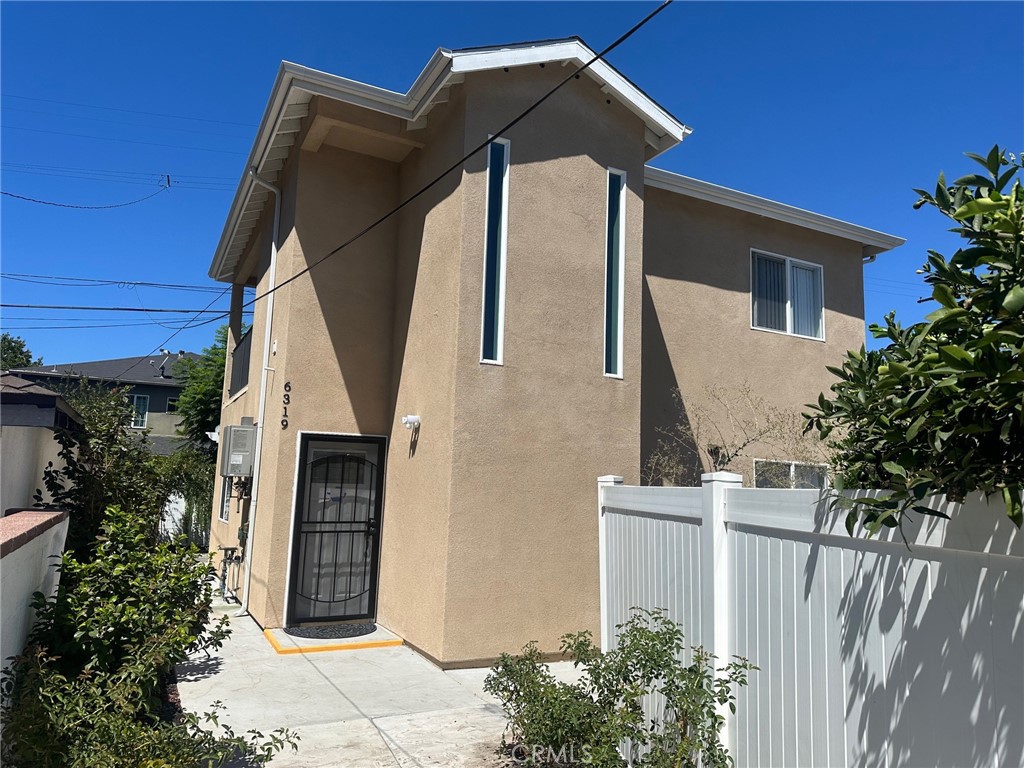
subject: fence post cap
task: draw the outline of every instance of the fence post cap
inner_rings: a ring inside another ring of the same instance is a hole
[[[720,471],[721,472],[705,473],[701,475],[701,480],[702,484],[707,484],[716,482],[721,483],[742,484],[742,475],[730,472]]]
[[[612,475],[598,476],[597,483],[603,485],[621,485],[625,482],[623,476]]]

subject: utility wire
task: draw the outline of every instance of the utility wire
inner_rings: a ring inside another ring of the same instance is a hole
[[[79,107],[91,109],[137,114],[159,117],[238,126],[256,128],[254,124],[219,120],[179,115],[167,114],[121,108],[117,108],[73,102],[11,94],[3,94],[3,98],[9,98]]]
[[[234,151],[192,146],[140,141],[111,137],[90,135],[68,132],[55,131],[17,126],[0,125],[0,128],[47,134],[116,142],[122,144],[130,144],[199,151],[236,155],[244,155],[247,153]]]
[[[2,161],[2,166],[9,167],[27,168],[60,171],[71,171],[107,174],[120,176],[155,177],[162,177],[168,174],[161,172],[153,172],[86,168],[71,166],[62,166],[28,163],[20,163],[8,161]],[[233,182],[237,180],[233,177],[174,173],[175,178],[198,179],[208,179]]]
[[[46,275],[28,273],[0,272],[2,278],[28,282],[33,279],[43,282],[50,281],[66,281],[70,287],[78,287],[77,284],[82,283],[81,287],[102,287],[115,285],[119,287],[130,287],[134,286],[207,292],[219,292],[223,290],[217,286],[207,286],[192,284],[183,284],[141,281],[118,279],[86,278],[81,277]]]
[[[154,308],[110,307],[88,306],[49,305],[27,304],[0,303],[0,308],[44,309],[57,310],[102,311],[143,312],[182,313],[219,313],[221,310],[211,310],[208,308],[230,288],[229,285],[227,290],[221,291],[207,307],[201,310],[189,309]]]
[[[524,119],[565,85],[628,39],[636,32],[671,4],[674,0],[665,0],[661,4],[608,46],[585,63],[574,70],[524,111],[515,118],[428,183],[389,211],[329,252],[298,272],[267,291],[254,297],[242,306],[247,307],[293,282],[361,238],[381,224],[389,219],[438,184],[450,174],[460,168],[471,158],[482,151]]]
[[[95,210],[121,208],[141,203],[154,197],[169,189],[168,185],[160,187],[157,191],[142,198],[123,203],[106,205],[82,205],[61,203],[33,198],[12,193],[4,190],[0,190],[0,194],[17,199],[38,204],[64,208],[87,210]]]
[[[250,306],[260,299],[292,282],[296,279],[327,259],[339,252],[400,211],[432,188],[499,137],[516,125],[567,83],[620,45],[657,15],[671,4],[674,0],[665,0],[660,5],[607,47],[587,62],[572,72],[522,113],[484,142],[389,212],[331,251],[299,272],[273,288],[243,304],[243,308]],[[190,325],[176,331],[148,354],[132,364],[118,378],[140,362],[166,346],[173,338],[187,328],[194,328],[214,322],[220,318],[227,317],[229,313]],[[230,291],[230,285],[224,292]]]
[[[154,322],[140,322],[136,323],[87,324],[83,325],[41,325],[17,326],[5,325],[5,330],[68,330],[131,327],[147,327],[155,325],[161,325],[166,328],[175,326],[169,326]],[[173,321],[178,322],[187,323],[189,320]]]
[[[230,313],[224,312],[212,318],[200,322],[196,322],[201,314],[209,312],[212,305],[219,299],[225,295],[230,291],[232,286],[229,285],[217,296],[213,298],[203,310],[197,311],[189,323],[176,330],[147,354],[139,358],[113,379],[117,380],[143,361],[156,353],[161,349],[166,347],[170,341],[183,331],[190,328],[199,327],[216,321],[228,317]]]
[[[129,128],[137,128],[150,130],[169,131],[192,134],[237,139],[239,134],[233,134],[184,128],[165,125],[158,125],[125,122],[120,119],[103,118],[65,113],[58,113],[27,109],[16,107],[7,107],[4,111],[39,115],[66,120],[80,120],[113,124]]]

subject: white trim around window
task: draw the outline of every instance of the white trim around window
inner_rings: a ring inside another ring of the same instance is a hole
[[[758,485],[758,465],[772,466],[779,468],[785,467],[789,489],[806,488],[824,489],[831,486],[829,474],[830,465],[807,462],[785,460],[759,459],[754,458],[753,463],[754,486],[758,488],[783,488],[787,486],[773,485]],[[814,485],[798,485],[797,469],[810,470],[819,477],[821,483]],[[776,479],[782,475],[775,475]]]
[[[750,314],[750,329],[822,342],[826,341],[824,311],[825,302],[824,291],[823,265],[771,252],[757,248],[751,248],[749,260]],[[775,261],[784,263],[785,303],[785,329],[771,327],[757,324],[757,296],[755,292],[755,270],[756,260],[759,256],[771,261]],[[813,335],[795,332],[796,319],[793,297],[793,269],[813,270],[817,273],[818,327],[821,335]]]
[[[228,523],[230,516],[230,506],[232,498],[233,484],[233,478],[229,477],[222,477],[222,495],[218,517],[221,522]]]
[[[604,376],[611,378],[623,379],[624,327],[624,290],[626,203],[626,172],[613,168],[608,168],[606,184],[605,272],[604,289],[603,362]]]
[[[148,423],[149,399],[149,395],[144,395],[130,394],[129,400],[135,413],[134,413],[131,427],[137,429],[145,429]]]
[[[480,362],[484,364],[503,365],[503,348],[508,217],[510,142],[503,138],[494,138],[487,150],[487,166],[485,189],[483,283],[481,299],[481,349]],[[494,173],[501,173],[500,184]]]

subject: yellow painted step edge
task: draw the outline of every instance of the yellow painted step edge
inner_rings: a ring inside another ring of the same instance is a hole
[[[402,639],[394,639],[343,644],[289,647],[282,647],[268,628],[263,633],[276,653],[282,655],[299,654],[332,651],[354,650],[398,646],[403,644]]]

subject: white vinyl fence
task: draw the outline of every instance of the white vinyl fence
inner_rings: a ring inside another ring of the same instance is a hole
[[[627,619],[633,607],[662,608],[684,627],[688,641],[713,651],[723,663],[736,654],[760,666],[739,695],[736,716],[728,718],[724,738],[738,766],[864,766],[952,766],[956,767],[1024,766],[1024,537],[1006,517],[1001,500],[974,499],[962,506],[939,501],[952,520],[929,517],[904,526],[909,548],[895,530],[873,539],[847,536],[842,514],[835,515],[820,491],[742,488],[738,474],[704,475],[702,488],[626,487],[613,476],[599,478],[602,646],[616,643],[616,626]]]

